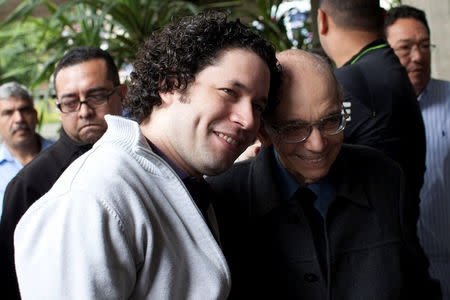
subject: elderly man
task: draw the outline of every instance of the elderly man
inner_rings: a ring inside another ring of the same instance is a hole
[[[320,41],[326,53],[336,64],[338,68],[335,72],[338,82],[343,86],[346,96],[345,102],[350,118],[344,133],[344,142],[354,144],[359,144],[373,147],[381,151],[400,164],[408,181],[408,187],[413,194],[415,204],[410,214],[417,219],[419,207],[419,192],[422,185],[425,168],[425,134],[423,121],[413,88],[404,69],[399,62],[395,54],[383,38],[383,12],[379,5],[380,0],[319,0],[320,6],[318,13],[318,24]]]
[[[53,141],[45,139],[35,132],[36,125],[38,120],[36,111],[33,105],[33,99],[31,94],[27,88],[15,82],[11,82],[0,85],[0,132],[3,142],[0,146],[0,220],[2,215],[3,199],[5,190],[8,183],[19,171],[43,150],[49,146]]]
[[[212,187],[224,199],[215,203],[224,252],[233,275],[232,297],[239,299],[406,299],[414,298],[433,299],[439,295],[439,286],[430,280],[426,271],[427,263],[405,212],[411,202],[407,195],[403,172],[398,165],[382,153],[365,146],[343,144],[343,131],[346,124],[346,116],[343,112],[342,99],[337,82],[327,62],[320,57],[300,50],[288,50],[278,55],[284,74],[278,106],[263,115],[264,126],[260,131],[260,139],[265,146],[254,159],[239,163],[220,176],[208,178]]]
[[[16,267],[22,298],[30,299],[226,299],[230,288],[230,275],[227,264],[217,241],[218,234],[213,210],[210,205],[211,191],[203,178],[203,174],[216,175],[227,169],[255,138],[263,111],[268,104],[269,94],[277,85],[278,68],[274,47],[238,21],[229,21],[223,13],[209,13],[183,19],[152,36],[143,46],[134,65],[126,107],[136,122],[118,117],[107,116],[108,130],[92,149],[74,162],[62,175],[49,192],[31,207],[18,224],[15,234]]]
[[[127,87],[120,84],[117,68],[111,56],[106,52],[96,47],[78,47],[69,51],[59,62],[54,73],[54,80],[57,96],[56,104],[61,112],[60,117],[62,128],[59,140],[29,164],[11,181],[6,190],[4,201],[4,214],[0,224],[0,271],[2,275],[4,286],[2,292],[6,299],[20,299],[14,264],[13,234],[18,221],[29,207],[38,199],[48,191],[67,167],[77,158],[90,149],[106,130],[107,126],[104,116],[108,114],[120,115],[122,111],[121,101],[125,96]]]
[[[394,8],[388,11],[385,20],[385,30],[386,38],[404,66],[415,89],[424,121],[427,141],[426,168],[423,185],[420,195],[421,200],[418,227],[418,233],[421,244],[430,261],[430,274],[441,281],[441,286],[445,300],[450,298],[450,238],[449,234],[450,202],[450,142],[447,137],[450,133],[450,119],[448,115],[450,108],[450,82],[431,78],[431,51],[430,32],[426,18],[425,13],[421,10],[406,5]]]

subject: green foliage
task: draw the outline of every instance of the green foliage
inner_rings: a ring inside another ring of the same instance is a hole
[[[278,21],[271,17],[271,11],[273,6],[275,6],[277,10],[282,0],[258,0],[254,1],[244,0],[240,8],[233,11],[233,17],[238,18],[250,26],[255,19],[259,22],[261,26],[258,26],[258,30],[262,36],[263,36],[275,45],[276,49],[280,51],[286,49],[291,48],[292,44],[286,36],[286,30],[283,22],[283,18]]]
[[[22,64],[7,56],[3,56],[1,63],[3,81],[19,78],[21,82],[29,86],[35,86],[49,79],[57,62],[70,47],[81,45],[99,46],[108,50],[120,67],[125,61],[134,59],[138,47],[151,33],[168,22],[175,16],[199,13],[200,9],[192,3],[183,1],[162,1],[120,0],[116,1],[102,0],[88,1],[74,0],[58,7],[48,0],[25,0],[19,6],[0,26],[1,35],[0,40],[0,54],[6,54],[21,55],[32,51],[35,59],[29,60],[27,56]],[[36,18],[29,16],[38,5],[45,5],[52,15],[48,17]],[[8,44],[8,40],[16,40],[15,44]],[[19,75],[26,73],[25,78]]]

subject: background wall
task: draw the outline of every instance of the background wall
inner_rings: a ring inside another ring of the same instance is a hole
[[[432,53],[432,76],[435,78],[450,80],[450,0],[402,0],[403,4],[414,6],[425,11],[431,32],[431,42],[437,46]]]

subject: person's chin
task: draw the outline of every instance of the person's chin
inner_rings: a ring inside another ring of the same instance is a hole
[[[422,71],[412,71],[407,75],[409,75],[411,82],[415,83],[419,83],[423,81],[425,81],[424,80],[426,76],[424,72]]]
[[[222,173],[232,166],[233,162],[234,162],[233,157],[220,157],[216,159],[215,158],[214,162],[205,163],[202,172],[204,175],[213,176],[218,175]]]
[[[16,146],[21,147],[28,145],[29,145],[32,140],[31,139],[31,134],[26,134],[28,135],[21,135],[17,136],[13,139],[13,143],[12,144]]]
[[[80,134],[81,140],[85,143],[93,144],[105,133],[106,129],[99,126],[88,126],[90,127],[85,127],[80,130]]]
[[[314,183],[318,181],[322,178],[326,176],[328,173],[328,169],[322,169],[320,170],[316,170],[312,171],[308,174],[304,174],[306,175],[305,179],[305,183],[308,184]]]

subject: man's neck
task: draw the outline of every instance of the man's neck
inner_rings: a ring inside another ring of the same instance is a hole
[[[35,136],[29,143],[18,145],[13,145],[13,146],[6,143],[5,144],[6,147],[11,154],[13,156],[23,164],[21,165],[25,165],[27,164],[40,152],[41,148],[41,144],[39,140],[37,135],[35,135]]]
[[[150,122],[150,120],[146,120],[140,124],[141,133],[155,146],[174,164],[180,169],[184,172],[190,176],[198,178],[200,181],[203,177],[202,174],[197,173],[184,162],[183,158],[179,156],[179,154],[174,151],[167,139],[164,135],[164,130],[162,130],[163,126],[159,126],[154,122]]]
[[[346,63],[366,46],[370,43],[378,39],[382,38],[382,35],[376,32],[370,32],[350,30],[342,30],[337,34],[335,35],[334,48],[333,46],[330,52],[329,55],[335,63],[338,68],[343,66]]]

